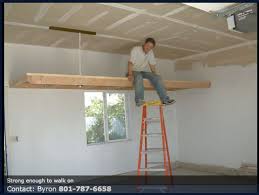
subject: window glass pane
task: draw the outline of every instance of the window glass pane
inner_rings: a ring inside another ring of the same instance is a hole
[[[108,132],[109,140],[125,139],[126,137],[126,126],[125,107],[125,95],[121,93],[107,93],[107,105],[108,125]]]
[[[100,143],[105,141],[104,132],[104,125],[103,106],[103,93],[101,92],[85,92],[85,120],[86,128],[87,140],[87,144],[96,143]]]

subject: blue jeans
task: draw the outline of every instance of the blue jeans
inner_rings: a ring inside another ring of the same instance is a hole
[[[159,97],[162,102],[165,102],[169,100],[169,97],[167,96],[167,92],[160,76],[155,74],[151,72],[137,71],[133,71],[134,82],[133,80],[133,82],[135,90],[135,99],[136,103],[141,102],[139,101],[144,100],[144,86],[143,79],[148,79],[151,83],[155,89]]]

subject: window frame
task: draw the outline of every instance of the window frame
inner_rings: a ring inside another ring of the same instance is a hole
[[[86,146],[99,145],[111,143],[121,142],[130,140],[129,137],[128,131],[129,127],[129,118],[128,120],[129,114],[129,94],[127,91],[123,91],[105,90],[100,91],[98,90],[88,90],[83,92],[84,100],[85,102],[85,93],[90,92],[102,92],[103,98],[103,111],[104,129],[104,142],[94,143],[87,143],[87,134],[85,131],[86,141]],[[124,94],[124,102],[125,118],[125,122],[126,138],[121,139],[111,140],[109,138],[108,120],[107,109],[107,93]],[[86,132],[86,127],[84,122],[85,130]],[[85,119],[85,114],[84,116],[84,121]],[[85,104],[84,107],[85,109]]]

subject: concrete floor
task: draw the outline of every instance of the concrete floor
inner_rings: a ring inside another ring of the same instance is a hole
[[[172,170],[172,174],[175,175],[187,175],[191,176],[190,175],[194,176],[199,175],[220,175],[217,173],[202,171],[194,170],[187,168],[177,167],[173,167]],[[164,172],[162,171],[158,171],[156,172],[150,172],[147,174],[152,175],[164,175]],[[131,171],[133,172],[128,172],[121,175],[137,175],[137,171]],[[162,168],[160,167],[154,167],[157,168]]]
[[[180,168],[176,168],[172,170],[174,176],[175,175],[219,175],[216,173],[206,172],[194,170],[189,169],[185,168],[184,168],[178,167]]]
[[[209,193],[213,192],[224,193],[253,193],[257,192],[257,185],[254,184],[250,185],[198,185],[182,184],[180,185],[174,185],[170,186],[160,185],[145,185],[139,186],[140,188],[138,192],[145,193],[163,193],[167,192],[174,193]],[[223,168],[224,169],[219,169],[218,167],[214,168],[209,168],[205,165],[204,167],[199,165],[199,170],[194,166],[185,166],[183,165],[179,166],[176,165],[172,167],[172,172],[173,176],[204,176],[209,175],[207,176],[218,175],[237,175],[236,171],[232,172],[231,170]],[[164,172],[148,172],[148,175],[154,176],[159,175],[164,175]],[[127,172],[121,175],[126,175],[135,176],[137,175],[137,171]],[[125,189],[128,189],[126,191],[130,191],[130,187],[122,189],[125,192]],[[160,165],[160,167],[156,166],[155,168],[162,168]],[[132,189],[133,192],[136,189]],[[144,171],[143,174],[144,176]]]
[[[249,169],[241,168],[237,169],[219,166],[211,165],[203,165],[191,163],[189,163],[177,162],[179,161],[172,163],[172,174],[175,175],[184,176],[188,175],[188,176],[217,175],[227,175],[231,176],[240,175],[257,175],[257,173],[256,169],[251,170]],[[163,171],[150,171],[149,170],[148,175],[165,175]],[[164,169],[163,164],[161,165],[162,164],[154,166],[150,166],[147,168]],[[137,170],[133,171],[122,174],[120,175],[137,175]],[[142,171],[143,176],[144,175],[144,171]]]

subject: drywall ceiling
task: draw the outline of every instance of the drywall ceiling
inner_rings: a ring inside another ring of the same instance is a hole
[[[146,37],[154,37],[158,42],[155,52],[156,57],[161,58],[177,60],[178,65],[185,57],[194,56],[211,51],[217,51],[223,48],[228,48],[257,39],[256,33],[248,33],[244,34],[228,31],[226,20],[201,10],[179,3],[5,3],[5,42],[10,43],[28,44],[54,47],[71,48],[79,48],[79,37],[77,33],[72,33],[59,31],[49,30],[48,26],[54,26],[93,31],[98,35],[82,35],[81,40],[81,48],[85,49],[115,53],[128,54],[133,46],[141,44]],[[240,47],[236,50],[229,49],[218,53],[216,57],[210,57],[209,63],[211,64],[219,58],[224,59],[230,56],[225,53],[230,52],[232,56],[239,55],[242,50],[247,51],[247,46]],[[251,47],[249,55],[243,57],[242,62],[251,61],[251,55],[256,55],[256,47]],[[231,63],[229,59],[224,62]],[[253,41],[252,45],[257,44]],[[193,62],[189,59],[187,61]]]
[[[222,10],[232,6],[236,4],[234,3],[183,3],[185,4],[196,8],[207,12],[214,12]]]

